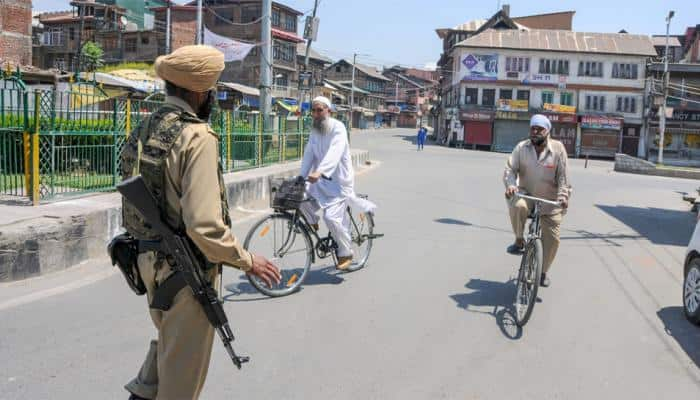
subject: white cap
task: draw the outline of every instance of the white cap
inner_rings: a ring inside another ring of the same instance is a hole
[[[530,126],[538,126],[547,129],[548,131],[551,130],[551,123],[549,119],[545,116],[541,114],[535,114],[537,115],[533,115],[530,121]]]
[[[326,97],[322,96],[318,96],[313,99],[312,104],[317,102],[326,105],[327,108],[331,109],[331,101]]]

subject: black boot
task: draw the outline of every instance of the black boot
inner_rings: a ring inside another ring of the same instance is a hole
[[[549,287],[551,282],[550,283],[550,279],[545,275],[547,274],[543,273],[542,272],[541,277],[540,286],[545,287]]]

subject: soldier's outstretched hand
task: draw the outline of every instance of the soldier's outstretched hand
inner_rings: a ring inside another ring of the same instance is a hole
[[[279,269],[267,259],[265,257],[258,255],[253,255],[253,264],[252,269],[247,272],[247,274],[255,276],[263,280],[268,287],[272,287],[273,283],[278,285],[281,279],[281,275]]]

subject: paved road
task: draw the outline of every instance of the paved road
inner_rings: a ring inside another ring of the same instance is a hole
[[[551,273],[552,286],[542,290],[532,319],[523,331],[516,328],[507,312],[514,290],[512,280],[518,259],[503,252],[512,239],[500,182],[505,155],[428,146],[418,153],[412,143],[413,130],[387,130],[353,135],[353,146],[369,149],[382,166],[358,178],[357,191],[369,193],[380,206],[376,223],[386,236],[376,243],[369,268],[354,274],[338,275],[319,264],[300,293],[281,299],[263,299],[233,270],[226,271],[226,308],[238,337],[237,350],[254,358],[241,373],[234,370],[217,341],[203,399],[572,399],[611,398],[660,399],[696,398],[700,389],[700,328],[687,324],[680,309],[683,253],[695,221],[677,192],[694,190],[698,182],[613,173],[611,163],[571,161],[574,192],[570,212],[564,220],[561,251]],[[0,286],[0,399],[126,399],[122,386],[136,372],[153,332],[142,298],[132,296],[117,274],[104,277],[104,263],[21,284]],[[251,222],[236,225],[241,236]]]

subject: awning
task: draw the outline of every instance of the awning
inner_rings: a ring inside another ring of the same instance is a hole
[[[301,38],[294,33],[281,30],[276,28],[272,28],[271,30],[272,32],[272,36],[275,37],[291,41],[298,43],[304,42],[304,39]]]
[[[279,99],[275,102],[289,112],[292,113],[297,111],[299,107],[295,104],[290,104],[292,103],[288,101],[283,99]]]
[[[220,85],[247,95],[251,96],[260,97],[260,91],[259,89],[240,84],[236,83],[228,82],[219,82],[219,86]]]

